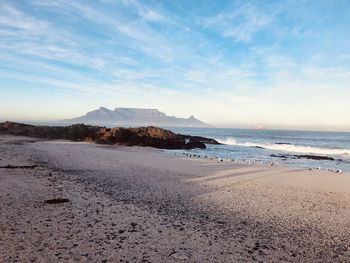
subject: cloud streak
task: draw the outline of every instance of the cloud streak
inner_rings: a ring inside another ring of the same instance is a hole
[[[215,31],[219,31],[220,34],[224,37],[230,38],[236,41],[242,41],[246,42],[252,40],[256,34],[267,29],[273,21],[276,14],[276,10],[273,12],[268,12],[268,7],[263,10],[258,6],[254,5],[250,2],[245,3],[238,6],[232,7],[230,11],[221,13],[203,20],[203,25]]]

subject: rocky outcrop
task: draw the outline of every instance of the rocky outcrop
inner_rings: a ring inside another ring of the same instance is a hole
[[[315,155],[295,155],[293,156],[299,159],[305,159],[320,160],[324,160],[332,161],[336,160],[332,157],[327,156]]]
[[[178,136],[183,139],[186,140],[199,141],[206,144],[211,144],[218,145],[221,144],[214,139],[204,137],[196,136],[192,136],[179,134]]]
[[[298,155],[280,154],[272,154],[269,156],[273,157],[285,159],[291,158],[292,159],[303,159],[320,160],[335,161],[335,159],[333,157],[320,155]],[[339,158],[338,161],[341,161]]]
[[[20,136],[26,136],[35,138],[48,139],[65,139],[75,141],[83,141],[88,138],[94,139],[97,132],[100,128],[98,127],[79,124],[68,126],[63,127],[59,126],[38,126],[26,124],[11,122],[5,122],[0,124],[0,133],[13,135]]]
[[[44,139],[63,139],[75,141],[83,141],[104,144],[117,144],[131,146],[146,146],[163,149],[183,149],[206,148],[205,143],[218,144],[218,142],[212,139],[202,137],[176,134],[171,131],[156,127],[122,128],[124,127],[108,128],[81,124],[77,124],[68,126],[37,126],[12,122],[0,123],[0,134],[7,134],[21,136],[25,136]]]

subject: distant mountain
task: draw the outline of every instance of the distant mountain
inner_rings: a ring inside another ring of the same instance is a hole
[[[158,126],[191,127],[205,127],[210,126],[192,116],[188,118],[178,118],[174,116],[169,116],[162,112],[156,109],[149,109],[127,108],[116,108],[113,110],[104,107],[100,107],[99,109],[91,111],[80,117],[74,118],[75,119],[64,120],[65,123],[80,123],[98,125],[103,125],[124,126],[128,125],[135,126],[149,126],[151,125]]]

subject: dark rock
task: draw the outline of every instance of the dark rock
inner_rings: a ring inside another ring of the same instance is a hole
[[[80,124],[68,126],[37,126],[12,122],[0,123],[0,134],[7,134],[21,136],[25,136],[44,139],[63,139],[75,141],[81,141],[104,144],[117,144],[129,146],[146,146],[163,149],[183,149],[206,148],[205,143],[218,144],[218,142],[212,139],[197,136],[181,135],[176,134],[171,131],[156,127],[122,128],[124,127],[110,128]]]
[[[303,158],[305,159],[320,160],[328,160],[332,161],[336,160],[332,157],[327,156],[311,155],[293,155],[299,159]]]
[[[272,157],[287,159],[287,158],[298,159],[304,159],[321,160],[327,160],[332,161],[336,160],[332,157],[319,155],[294,155],[274,154],[269,155]]]
[[[187,147],[188,149],[195,148],[200,148],[205,149],[206,147],[204,143],[200,141],[189,141],[191,142],[187,143]]]
[[[264,149],[264,147],[258,146],[251,146],[254,148],[260,149]]]
[[[205,144],[210,144],[219,145],[221,144],[214,139],[198,136],[193,136],[178,134],[178,136],[184,140],[186,140],[186,139],[192,142],[201,142]]]
[[[277,154],[278,155],[274,154],[271,154],[270,157],[279,158],[287,159],[289,157],[287,155]]]

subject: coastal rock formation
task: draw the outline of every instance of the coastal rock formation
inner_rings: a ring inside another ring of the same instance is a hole
[[[299,155],[277,154],[272,154],[269,156],[273,157],[285,159],[291,158],[294,159],[303,159],[320,160],[335,161],[335,159],[333,157],[320,155]]]
[[[193,136],[178,134],[178,138],[179,137],[185,140],[191,140],[193,142],[197,141],[207,144],[211,144],[217,145],[221,144],[214,139],[210,138],[209,138],[198,136]]]
[[[129,146],[148,146],[163,149],[183,149],[206,148],[205,143],[210,144],[219,144],[218,142],[212,139],[196,136],[182,135],[176,134],[171,131],[156,127],[122,128],[124,127],[108,128],[81,124],[77,124],[69,126],[37,126],[12,122],[0,123],[0,134],[7,134],[21,136],[25,136],[44,139],[63,139],[75,141],[83,141],[104,144],[117,144]]]
[[[75,141],[86,141],[84,140],[94,141],[95,136],[100,128],[98,127],[79,124],[64,127],[58,126],[36,126],[32,125],[13,122],[5,122],[0,124],[0,133],[13,135],[20,136],[26,136],[35,138],[46,139],[65,139]]]

